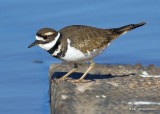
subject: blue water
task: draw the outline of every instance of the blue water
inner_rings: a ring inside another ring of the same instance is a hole
[[[136,23],[144,21],[148,24],[122,36],[113,42],[107,50],[96,58],[95,59],[96,63],[107,64],[133,64],[140,63],[144,65],[154,64],[160,67],[160,39],[158,36],[160,32],[160,1],[133,0],[135,1],[123,0],[119,1],[113,0],[52,0],[15,0],[0,0],[0,36],[1,34],[0,43],[1,41],[0,50],[1,54],[0,55],[0,114],[49,114],[48,80],[48,71],[50,63],[57,63],[61,61],[51,57],[48,53],[37,47],[29,49],[27,47],[34,39],[35,33],[39,28],[46,27],[51,27],[57,30],[65,26],[75,24],[80,24],[94,26],[102,28],[120,27],[121,26],[132,23]]]

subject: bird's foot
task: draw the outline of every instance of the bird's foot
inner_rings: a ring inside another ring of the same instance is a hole
[[[66,80],[66,78],[65,77],[61,77],[61,78],[55,80],[56,83],[59,83]]]
[[[71,82],[76,83],[87,83],[92,81],[90,80],[78,79],[76,80],[71,80]]]

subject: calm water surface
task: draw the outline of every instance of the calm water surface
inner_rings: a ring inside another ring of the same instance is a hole
[[[35,33],[39,28],[46,27],[51,27],[57,30],[65,26],[75,24],[80,24],[94,26],[102,28],[120,27],[121,26],[132,23],[137,23],[143,21],[147,22],[147,25],[130,32],[122,36],[118,39],[114,41],[106,51],[95,59],[96,63],[107,64],[132,64],[141,63],[144,65],[153,64],[160,66],[160,39],[158,35],[160,32],[160,1],[154,2],[156,1],[136,0],[132,1],[124,0],[119,1],[113,0],[87,0],[53,0],[55,1],[47,0],[44,1],[40,0],[11,0],[13,1],[5,0],[0,0],[0,31],[1,35],[0,42],[1,42],[0,49],[1,53],[0,58],[0,114],[49,114],[48,82],[48,71],[50,63],[57,63],[61,61],[51,57],[48,53],[37,47],[30,49],[26,48],[34,39]]]

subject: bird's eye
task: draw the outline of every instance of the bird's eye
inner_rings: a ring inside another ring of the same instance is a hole
[[[47,36],[43,36],[44,39],[47,39]]]

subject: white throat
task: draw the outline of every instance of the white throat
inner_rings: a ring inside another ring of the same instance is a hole
[[[45,44],[39,44],[40,47],[46,50],[48,50],[52,48],[56,43],[58,40],[60,36],[60,33],[58,33],[54,40]],[[38,40],[38,39],[37,38],[37,40]]]

